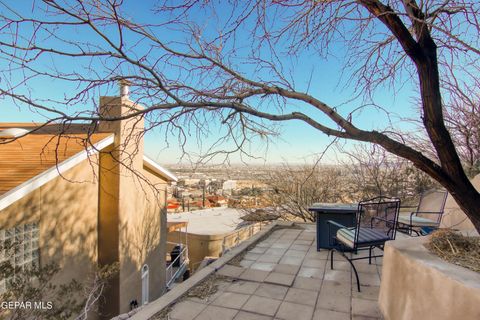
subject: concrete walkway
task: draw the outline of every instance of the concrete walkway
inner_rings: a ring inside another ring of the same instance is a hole
[[[381,258],[368,265],[368,259],[354,262],[360,275],[361,293],[356,292],[356,281],[349,264],[340,255],[335,255],[334,270],[330,270],[327,251],[316,252],[315,243],[315,228],[306,224],[305,229],[281,229],[275,231],[245,254],[239,265],[225,265],[216,274],[226,277],[216,281],[217,292],[205,299],[189,298],[174,305],[168,319],[177,320],[213,320],[286,319],[299,320],[382,319],[377,303],[380,282]]]

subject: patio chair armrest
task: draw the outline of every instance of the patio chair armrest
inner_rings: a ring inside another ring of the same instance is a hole
[[[439,215],[443,214],[443,212],[439,212],[423,211],[418,211],[414,213],[419,214],[435,214]]]
[[[418,211],[414,212],[411,212],[409,222],[410,220],[410,225],[413,225],[413,217],[415,214],[415,216],[419,214],[432,214],[441,215],[444,213],[442,212],[438,212],[422,211]]]
[[[328,233],[329,245],[332,246],[334,242],[334,239],[332,235],[332,231],[331,229],[332,225],[333,225],[339,228],[347,228],[347,227],[339,223],[332,220],[327,220],[326,222],[328,226]]]
[[[409,222],[410,220],[410,225],[414,224],[413,223],[413,216],[417,214],[417,212],[411,212],[410,215]]]
[[[400,206],[400,209],[406,209],[409,208],[407,209],[416,208],[419,206]]]
[[[332,220],[327,220],[327,225],[328,223],[330,229],[330,225],[332,225],[336,226],[340,228],[347,228],[347,227],[339,223]]]

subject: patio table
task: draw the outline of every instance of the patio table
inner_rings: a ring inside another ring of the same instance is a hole
[[[308,209],[316,214],[316,228],[317,248],[317,252],[321,249],[329,249],[333,247],[330,243],[331,239],[329,237],[329,226],[327,223],[328,219],[341,224],[347,227],[354,227],[356,224],[356,215],[358,204],[346,203],[315,203]],[[331,237],[335,234],[338,228],[330,224],[331,232]]]

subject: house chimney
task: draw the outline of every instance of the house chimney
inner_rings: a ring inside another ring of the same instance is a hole
[[[143,230],[144,226],[137,223],[135,216],[142,206],[144,197],[136,194],[143,191],[137,174],[143,175],[143,166],[144,144],[143,138],[144,128],[144,120],[139,111],[144,110],[142,106],[129,100],[129,82],[123,79],[118,82],[120,93],[116,96],[101,96],[100,99],[98,112],[102,120],[99,121],[99,132],[114,133],[114,143],[106,148],[100,155],[99,175],[98,244],[98,263],[102,266],[119,263],[119,270],[109,282],[107,290],[109,299],[100,305],[100,311],[105,315],[113,315],[126,312],[121,305],[126,301],[130,301],[130,293],[123,287],[132,283],[129,277],[131,270],[136,267],[133,261],[126,258],[137,257],[131,250],[131,246],[126,240],[131,238],[135,231],[131,230]]]
[[[129,88],[131,84],[131,82],[125,79],[121,79],[118,83],[119,83],[120,95],[121,98],[129,99]]]
[[[99,131],[104,132],[110,132],[115,134],[115,148],[118,153],[117,158],[123,165],[133,169],[141,170],[143,167],[143,145],[144,120],[142,115],[131,115],[141,111],[143,107],[129,99],[129,88],[130,82],[125,79],[121,79],[118,83],[120,92],[120,96],[101,96],[99,106],[98,112],[104,119],[99,122]],[[111,119],[116,117],[118,120]]]

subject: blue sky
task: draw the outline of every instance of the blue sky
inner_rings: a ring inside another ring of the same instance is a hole
[[[342,57],[322,59],[312,51],[307,50],[301,55],[294,58],[285,56],[282,60],[290,69],[296,82],[297,90],[305,91],[311,78],[309,93],[331,106],[338,107],[346,112],[357,107],[361,101],[358,99],[342,105],[351,99],[354,93],[352,89],[343,87],[344,82],[337,86],[340,80],[347,78],[350,74],[341,74]],[[272,139],[267,150],[265,142],[255,139],[249,152],[263,159],[256,159],[242,158],[245,162],[266,163],[292,162],[299,163],[310,161],[330,143],[331,139],[300,121],[282,122],[279,136]],[[401,121],[399,117],[414,117],[416,113],[411,97],[415,95],[415,91],[407,85],[394,96],[391,90],[377,90],[375,97],[376,103],[392,112],[392,120],[397,128],[406,129],[410,126]],[[148,133],[145,139],[147,153],[161,163],[169,164],[178,162],[182,154],[176,138],[168,135],[169,145],[165,143],[163,134],[160,129]],[[4,122],[43,122],[45,118],[33,112],[26,106],[15,107],[9,99],[1,99],[0,104],[0,116]],[[65,95],[75,93],[75,88],[59,81],[37,81],[30,83],[30,89],[40,98],[60,99]],[[368,108],[355,118],[355,123],[361,128],[380,129],[386,126],[387,122],[383,113],[373,108]],[[129,8],[132,19],[145,21],[162,19],[161,15],[150,14],[147,8],[149,1],[137,3]],[[223,130],[219,123],[211,123],[211,135],[202,138],[202,145],[208,145],[208,141],[213,143]],[[199,150],[197,138],[193,135],[188,141],[186,149],[192,156],[204,150]],[[113,95],[117,93],[117,88],[105,87],[96,92],[97,96],[92,96],[89,101],[97,99],[99,95]],[[66,68],[75,68],[71,60],[58,59],[54,61],[57,67]],[[16,9],[28,12],[31,5],[24,2],[15,4]],[[73,36],[80,41],[90,41],[90,34],[78,33]],[[76,106],[74,110],[90,109],[94,103],[86,102]],[[334,163],[337,157],[331,151],[325,159],[325,163]],[[340,56],[343,49],[340,44],[334,44],[331,49]],[[39,65],[44,68],[50,68],[50,59],[46,58],[41,60]],[[231,156],[232,163],[241,161],[239,154]],[[216,26],[212,21],[210,25],[206,24],[206,30],[210,27],[214,30]],[[175,31],[166,36],[175,41]],[[140,46],[136,49],[141,51],[146,49]],[[200,12],[198,17],[192,18],[202,20]],[[22,76],[14,74],[14,79]],[[6,61],[0,61],[1,66]],[[6,10],[1,6],[0,10]]]

